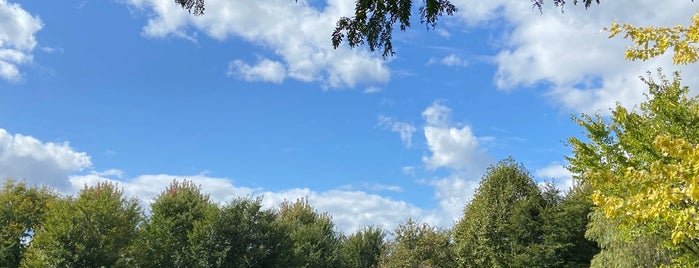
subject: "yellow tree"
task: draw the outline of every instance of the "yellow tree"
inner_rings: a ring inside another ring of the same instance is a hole
[[[633,45],[627,47],[625,57],[629,60],[646,60],[664,54],[668,49],[672,48],[674,54],[673,58],[674,64],[682,64],[695,63],[699,58],[699,11],[691,19],[691,23],[689,26],[677,25],[670,27],[658,27],[654,26],[646,27],[636,26],[628,24],[620,24],[615,22],[607,29],[610,33],[610,38],[623,34],[624,39],[631,39]]]
[[[699,143],[699,98],[688,98],[688,88],[680,85],[679,74],[671,82],[661,75],[662,83],[656,83],[651,79],[643,79],[649,87],[648,100],[641,104],[639,111],[629,111],[618,104],[609,121],[601,117],[584,115],[575,121],[587,130],[587,141],[571,138],[574,156],[569,159],[572,171],[579,174],[579,179],[593,189],[592,200],[599,208],[593,213],[587,234],[599,243],[603,250],[593,261],[593,266],[606,267],[652,267],[664,265],[687,267],[699,265],[699,215],[696,210],[699,205],[699,153],[698,149]]]

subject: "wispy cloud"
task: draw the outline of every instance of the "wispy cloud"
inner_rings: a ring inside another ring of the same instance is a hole
[[[417,130],[415,126],[411,123],[403,122],[398,121],[388,116],[380,115],[378,119],[378,126],[384,129],[390,130],[390,131],[399,133],[401,140],[406,148],[412,148],[412,137],[413,133]]]

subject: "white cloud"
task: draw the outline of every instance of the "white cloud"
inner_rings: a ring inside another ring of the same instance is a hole
[[[505,19],[512,29],[505,33],[504,45],[494,58],[497,69],[495,83],[497,87],[504,90],[541,85],[548,87],[548,96],[567,109],[579,112],[593,112],[597,110],[605,112],[618,101],[627,107],[642,102],[645,86],[637,79],[648,71],[654,71],[659,66],[668,71],[679,69],[683,70],[684,82],[691,86],[697,86],[697,68],[672,66],[669,54],[644,62],[629,62],[624,59],[625,47],[631,43],[620,38],[610,39],[601,29],[610,25],[613,20],[639,25],[671,26],[678,24],[686,25],[697,9],[696,4],[689,1],[677,1],[664,3],[662,8],[658,8],[657,3],[650,0],[643,0],[632,3],[621,1],[606,1],[587,10],[583,7],[568,4],[563,14],[549,2],[540,15],[537,10],[533,10],[529,1],[516,2],[501,0],[475,2],[463,0],[455,0],[454,4],[459,8],[459,17],[469,26],[491,22],[495,19]],[[586,83],[594,79],[596,83]]]
[[[11,177],[17,179],[26,179],[30,182],[35,183],[43,183],[55,186],[61,188],[67,186],[66,181],[69,175],[75,172],[81,171],[92,166],[90,158],[85,152],[76,152],[67,142],[61,143],[43,142],[33,137],[16,134],[12,135],[3,129],[0,129],[0,178]]]
[[[471,177],[468,175],[460,173],[456,173],[447,177],[440,179],[430,181],[429,184],[435,188],[435,196],[439,201],[439,217],[434,217],[438,225],[443,226],[451,226],[462,217],[464,207],[471,199],[479,185],[480,179],[479,177]]]
[[[381,92],[383,88],[374,86],[370,86],[364,89],[363,93],[367,94],[371,94]]]
[[[480,182],[481,177],[492,162],[492,157],[479,145],[479,140],[492,140],[492,137],[476,137],[469,126],[459,126],[451,122],[451,109],[440,102],[435,102],[423,111],[422,115],[426,123],[424,133],[431,155],[422,157],[423,164],[429,169],[444,167],[450,169],[451,174],[443,178],[430,180],[423,180],[421,182],[435,187],[435,197],[439,202],[439,208],[435,210],[428,216],[427,221],[440,226],[451,226],[462,217],[463,209],[466,203],[469,202]]]
[[[261,46],[281,59],[284,63],[286,74],[290,78],[306,82],[317,81],[327,88],[354,87],[361,84],[370,85],[387,82],[390,78],[390,73],[384,60],[369,53],[363,49],[350,49],[346,45],[334,50],[330,44],[330,36],[338,17],[352,15],[354,2],[342,0],[329,0],[323,10],[318,10],[305,1],[288,1],[284,0],[250,1],[207,0],[207,13],[203,16],[196,17],[189,14],[169,0],[126,0],[130,5],[147,12],[150,18],[143,30],[144,36],[157,38],[171,36],[189,38],[193,37],[186,31],[193,29],[203,32],[215,39],[224,40],[233,36]]]
[[[426,108],[422,113],[422,115],[427,125],[440,127],[444,127],[448,126],[450,118],[451,111],[452,110],[439,102],[435,102]]]
[[[434,58],[430,58],[429,62],[428,60],[428,65],[436,64],[440,64],[451,67],[463,67],[467,65],[467,62],[455,54],[450,54],[440,59]]]
[[[446,38],[450,38],[451,35],[450,32],[442,28],[437,28],[436,31],[437,34],[442,37]]]
[[[364,187],[372,191],[386,191],[397,192],[401,192],[403,191],[402,187],[395,185],[388,185],[376,183],[370,183],[368,184],[364,184]]]
[[[413,177],[415,176],[416,168],[415,166],[405,166],[401,168],[402,173],[409,176]]]
[[[109,181],[117,184],[122,187],[127,195],[141,200],[143,205],[147,205],[174,180],[182,181],[189,180],[202,187],[202,192],[209,194],[214,202],[225,203],[238,197],[247,197],[252,195],[255,190],[251,188],[234,186],[229,179],[223,178],[214,178],[199,174],[197,175],[180,176],[164,174],[148,175],[141,175],[128,180],[121,180],[122,171],[112,169],[104,172],[95,172],[85,175],[76,175],[70,176],[69,181],[74,190],[80,189],[85,185],[94,185],[102,181]]]
[[[0,0],[0,78],[10,82],[17,82],[21,80],[22,76],[18,66],[32,62],[32,57],[31,53],[37,43],[34,35],[43,27],[41,20],[37,17],[33,16],[26,11],[18,4],[14,3],[10,3],[5,0]]]
[[[478,138],[472,133],[470,126],[459,127],[450,125],[450,119],[451,109],[438,102],[435,102],[424,110],[422,114],[426,124],[424,131],[425,136],[431,155],[423,157],[422,161],[429,169],[433,169],[443,167],[462,171],[467,170],[471,174],[481,174],[492,160],[482,147],[479,146]]]
[[[462,60],[461,58],[454,54],[450,54],[450,55],[444,57],[441,61],[442,64],[448,66],[463,66],[467,65],[466,61]]]
[[[70,182],[76,191],[86,185],[94,185],[102,181],[109,181],[117,184],[124,189],[125,194],[141,200],[142,205],[146,206],[175,179],[180,181],[187,179],[201,186],[204,193],[210,194],[212,201],[222,204],[239,197],[250,197],[262,195],[264,208],[277,208],[282,201],[294,201],[301,198],[308,198],[309,203],[318,211],[322,213],[327,212],[333,219],[339,230],[348,233],[353,232],[364,226],[375,224],[390,230],[409,217],[418,218],[423,214],[422,210],[404,201],[398,201],[385,197],[360,191],[338,190],[331,190],[323,192],[318,192],[305,188],[296,188],[280,191],[266,191],[258,189],[236,186],[228,178],[215,178],[202,175],[180,176],[164,174],[152,175],[142,175],[129,180],[122,180],[110,178],[111,174],[122,174],[118,171],[111,170],[100,173],[96,172],[86,175],[70,176]],[[376,187],[387,188],[387,186],[375,184]],[[388,189],[395,190],[395,186]]]
[[[396,132],[400,134],[401,140],[403,142],[404,146],[408,148],[412,147],[412,134],[417,130],[412,123],[401,122],[394,119],[386,116],[380,115],[378,120],[379,120],[378,126],[392,131],[392,132]]]
[[[281,192],[264,192],[265,201],[267,206],[275,206],[284,200],[293,201],[299,198],[308,198],[310,204],[320,212],[328,212],[339,229],[347,233],[353,232],[364,226],[372,224],[380,226],[386,229],[392,229],[402,222],[409,218],[420,218],[424,213],[422,210],[409,203],[359,191],[350,191],[332,190],[319,193],[305,188],[301,190],[297,188]]]
[[[568,191],[572,187],[574,183],[573,178],[573,174],[564,166],[557,163],[553,163],[545,167],[538,169],[534,172],[535,176],[541,179],[547,180],[551,180],[559,190],[564,191]]]
[[[266,59],[261,59],[253,66],[247,64],[240,60],[234,60],[229,63],[227,75],[230,76],[235,76],[249,82],[260,81],[276,83],[282,83],[286,75],[286,71],[282,63]]]

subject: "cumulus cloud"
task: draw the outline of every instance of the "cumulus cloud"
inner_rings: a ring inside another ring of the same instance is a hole
[[[203,192],[211,195],[212,202],[225,203],[238,197],[244,197],[251,196],[255,190],[251,188],[234,186],[230,180],[226,178],[221,178],[209,177],[201,174],[184,176],[180,176],[164,174],[146,175],[142,175],[126,180],[121,179],[123,172],[112,169],[104,172],[92,172],[86,175],[76,175],[70,176],[69,181],[74,190],[80,189],[86,185],[96,185],[98,182],[107,181],[118,184],[128,196],[141,200],[143,205],[147,205],[162,191],[175,180],[189,180],[201,186]]]
[[[427,168],[432,169],[443,167],[463,171],[467,170],[472,174],[481,174],[492,160],[482,147],[479,146],[478,138],[473,133],[469,126],[451,126],[450,119],[451,109],[438,102],[435,102],[424,110],[422,114],[426,124],[424,128],[424,133],[431,155],[422,157],[423,162]]]
[[[610,39],[601,29],[610,25],[614,20],[639,25],[666,25],[687,24],[698,6],[690,1],[665,2],[660,9],[656,1],[646,0],[637,1],[632,4],[622,1],[610,1],[595,5],[588,9],[567,5],[563,14],[549,3],[542,14],[532,9],[529,1],[512,1],[500,0],[475,2],[463,0],[454,0],[454,4],[459,8],[458,16],[469,26],[488,23],[502,18],[511,26],[504,35],[503,45],[494,57],[494,62],[497,66],[494,84],[502,90],[512,90],[517,88],[544,85],[548,88],[547,95],[563,107],[578,112],[594,112],[598,110],[605,112],[618,101],[627,106],[632,106],[643,100],[644,86],[637,77],[662,66],[667,71],[679,69],[683,71],[686,84],[697,86],[697,68],[672,66],[669,54],[644,62],[629,62],[624,59],[625,47],[631,43],[620,38]]]
[[[87,185],[94,185],[105,180],[116,184],[123,188],[126,195],[139,199],[146,208],[158,194],[162,191],[175,179],[180,181],[187,179],[201,186],[204,193],[210,194],[212,200],[220,204],[226,203],[239,197],[263,196],[263,205],[267,208],[276,208],[284,201],[293,201],[303,198],[307,198],[310,204],[319,212],[327,212],[333,219],[339,230],[350,233],[370,224],[378,225],[388,229],[393,228],[409,217],[419,218],[424,212],[413,205],[403,201],[398,201],[385,197],[360,191],[338,190],[331,190],[323,192],[318,192],[305,188],[296,188],[280,191],[267,191],[234,185],[230,179],[209,177],[204,175],[181,176],[164,174],[150,175],[142,175],[126,180],[115,178],[121,176],[122,172],[115,170],[110,170],[103,172],[92,172],[91,174],[70,176],[70,182],[75,191]],[[384,185],[372,185],[377,187],[388,188]],[[389,188],[388,190],[395,190],[394,186]]]
[[[451,109],[438,101],[430,105],[421,113],[425,121],[424,134],[430,152],[430,156],[423,156],[422,161],[427,169],[446,168],[452,173],[443,178],[420,181],[435,188],[435,197],[439,203],[439,207],[426,217],[428,222],[441,226],[452,226],[454,222],[461,218],[465,204],[469,202],[478,186],[481,178],[488,166],[493,162],[491,157],[479,143],[479,140],[489,140],[491,137],[476,137],[469,126],[462,126],[451,121]]]
[[[286,73],[285,69],[282,63],[266,59],[262,59],[254,65],[249,65],[240,60],[234,60],[229,63],[227,75],[230,76],[234,76],[249,82],[260,81],[276,83],[282,83],[285,77]]]
[[[149,19],[143,30],[143,35],[155,38],[174,36],[193,38],[189,31],[194,29],[219,40],[235,37],[260,45],[281,59],[287,76],[293,79],[309,82],[318,81],[326,88],[354,87],[361,84],[369,85],[387,82],[390,78],[390,73],[384,60],[362,49],[351,49],[345,46],[333,49],[329,43],[329,38],[338,17],[352,15],[354,5],[351,1],[337,0],[330,0],[321,11],[305,1],[272,0],[268,1],[247,1],[207,0],[207,12],[205,16],[195,17],[184,11],[169,0],[127,0],[127,4],[148,13]]]
[[[37,17],[33,16],[26,11],[18,4],[14,3],[10,3],[5,0],[0,0],[0,78],[10,82],[17,82],[21,80],[22,74],[18,67],[32,62],[33,58],[31,53],[37,44],[35,35],[43,26],[41,20]]]
[[[427,125],[439,127],[444,127],[448,126],[450,118],[451,113],[451,109],[439,102],[435,102],[426,108],[422,113],[423,118]]]
[[[563,191],[567,191],[572,187],[574,183],[573,178],[573,174],[563,165],[556,163],[552,163],[545,167],[537,169],[534,173],[536,177],[546,180],[551,180],[557,188]]]
[[[63,188],[67,186],[66,182],[70,174],[92,167],[90,156],[83,152],[76,152],[67,142],[61,143],[43,142],[33,137],[16,134],[12,135],[3,129],[0,129],[0,178],[11,177],[17,179],[25,179],[33,183],[55,185],[56,187]]]
[[[464,207],[471,199],[479,185],[480,181],[478,177],[474,177],[461,173],[456,173],[446,177],[430,181],[427,183],[435,188],[435,196],[439,201],[439,216],[432,217],[439,226],[451,226],[462,217]]]
[[[391,131],[399,133],[404,146],[408,148],[412,147],[412,134],[417,130],[412,123],[401,122],[387,116],[379,115],[379,121],[378,126]]]
[[[293,201],[299,198],[308,198],[309,203],[316,209],[321,212],[328,212],[339,229],[347,233],[353,232],[364,226],[372,224],[377,225],[390,230],[409,218],[421,218],[426,212],[404,201],[399,201],[377,195],[359,191],[330,190],[323,192],[316,192],[306,188],[297,188],[285,191],[277,192],[263,192],[266,206],[275,206],[284,200]]]

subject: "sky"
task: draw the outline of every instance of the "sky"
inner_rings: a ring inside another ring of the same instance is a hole
[[[459,10],[453,17],[440,19],[436,29],[429,30],[415,18],[407,31],[394,33],[395,56],[386,58],[365,48],[331,47],[330,35],[339,16],[352,16],[354,4],[352,0],[206,0],[206,14],[198,17],[186,13],[171,0],[59,1],[0,1],[0,175],[52,186],[67,195],[104,180],[118,183],[128,196],[140,199],[145,206],[173,180],[192,180],[221,205],[235,198],[263,196],[265,207],[275,208],[281,201],[305,198],[319,211],[329,213],[340,231],[351,232],[369,224],[391,229],[410,218],[447,228],[457,221],[489,166],[510,156],[524,165],[538,183],[551,181],[564,190],[571,186],[572,176],[565,168],[570,151],[565,142],[570,136],[583,137],[583,130],[571,121],[571,115],[597,113],[607,115],[616,102],[631,108],[644,100],[644,86],[638,78],[661,67],[665,72],[682,71],[684,83],[695,89],[699,72],[695,65],[673,66],[669,54],[640,63],[624,60],[625,39],[609,39],[603,29],[615,20],[640,25],[687,25],[699,4],[687,0],[665,1],[660,8],[655,0],[605,1],[588,9],[570,4],[561,10],[548,1],[542,12],[532,8],[531,1],[500,0],[484,1],[451,0]]]

